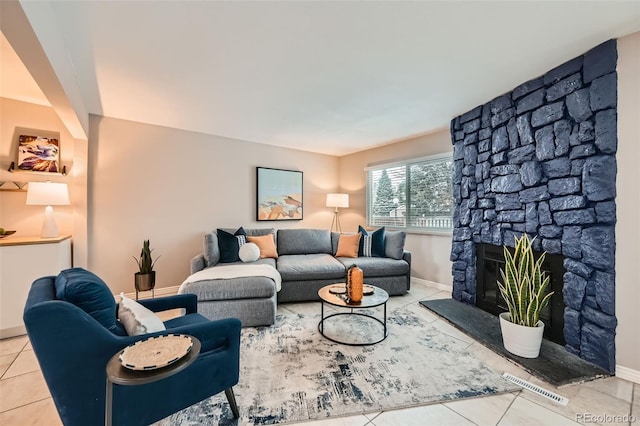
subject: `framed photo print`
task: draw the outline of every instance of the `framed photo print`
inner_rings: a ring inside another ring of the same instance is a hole
[[[303,219],[303,172],[287,170],[257,167],[257,221],[268,221],[299,220]]]
[[[60,146],[58,138],[33,135],[24,135],[19,135],[18,154],[18,169],[24,171],[41,172],[60,173]]]

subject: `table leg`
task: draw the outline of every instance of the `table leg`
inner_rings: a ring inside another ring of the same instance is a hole
[[[320,332],[323,336],[324,328],[324,301],[321,301],[321,315],[320,328]]]
[[[105,426],[112,426],[112,399],[113,385],[107,377],[106,384],[106,388],[105,411]]]
[[[384,334],[383,338],[387,336],[387,305],[386,301],[383,306],[384,306],[384,319],[383,317],[384,322],[383,327]]]

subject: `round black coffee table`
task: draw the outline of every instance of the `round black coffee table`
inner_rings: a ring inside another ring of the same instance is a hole
[[[352,346],[365,346],[377,344],[385,340],[388,335],[388,331],[386,323],[386,306],[389,296],[386,291],[376,286],[368,285],[373,288],[373,294],[363,296],[361,302],[357,303],[348,303],[345,294],[338,294],[334,293],[336,286],[345,285],[344,283],[338,283],[323,287],[317,292],[321,300],[321,319],[318,325],[318,329],[321,335],[331,341],[341,344]],[[344,315],[356,315],[370,319],[382,325],[382,337],[373,341],[361,343],[357,343],[340,340],[327,336],[324,332],[324,322],[330,318]],[[383,315],[382,320],[370,314],[361,312],[354,312],[354,309],[366,309],[379,307],[383,306]],[[348,308],[349,310],[345,312],[339,312],[324,316],[324,303],[340,308]]]

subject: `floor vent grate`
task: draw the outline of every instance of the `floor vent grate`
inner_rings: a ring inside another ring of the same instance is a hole
[[[510,381],[521,387],[530,391],[553,401],[563,406],[567,405],[569,401],[567,398],[552,392],[519,378],[507,373],[504,373],[503,376],[505,379]]]

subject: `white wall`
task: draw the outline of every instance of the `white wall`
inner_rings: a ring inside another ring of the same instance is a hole
[[[156,265],[158,287],[180,285],[189,274],[190,259],[202,250],[204,234],[219,227],[289,227],[330,228],[332,212],[325,207],[325,194],[338,189],[338,158],[158,126],[91,115],[90,120],[89,168],[90,172],[89,209],[89,268],[105,280],[114,293],[133,291],[133,276],[137,266],[131,256],[138,256],[144,239],[149,239],[155,255],[161,256]],[[256,166],[304,171],[304,217],[302,221],[256,222]]]
[[[623,376],[630,374],[635,376],[635,381],[640,382],[640,294],[640,280],[638,272],[640,263],[638,244],[640,237],[640,162],[640,57],[640,31],[619,39],[617,44],[618,54],[618,149],[617,156],[618,172],[617,176],[616,273],[616,314],[618,321],[616,340],[616,354],[617,374]]]
[[[352,232],[357,230],[358,225],[366,225],[366,178],[365,167],[377,164],[403,160],[448,152],[452,152],[452,147],[449,130],[445,129],[425,135],[341,157],[339,180],[342,192],[350,193],[350,209],[343,209],[340,217],[343,230]],[[412,252],[412,276],[423,279],[448,285],[452,285],[451,264],[449,260],[451,248],[451,235],[415,234],[408,234],[405,248]]]

